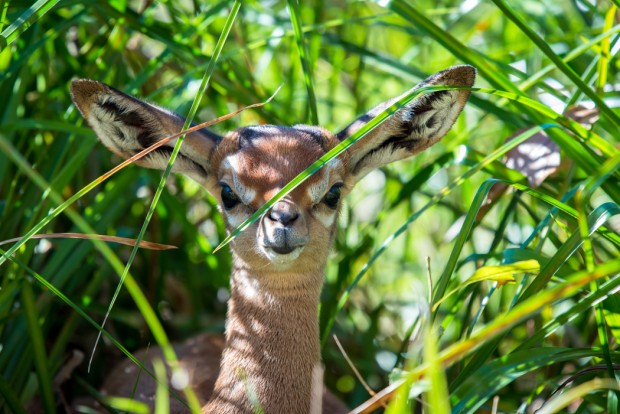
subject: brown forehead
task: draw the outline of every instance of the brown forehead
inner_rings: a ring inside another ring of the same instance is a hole
[[[318,127],[302,126],[293,127],[271,126],[246,127],[236,130],[226,136],[218,150],[219,154],[214,161],[213,166],[218,170],[225,158],[241,160],[235,163],[235,172],[239,179],[259,185],[264,188],[280,187],[284,185],[313,163],[338,143],[337,139],[328,131]]]

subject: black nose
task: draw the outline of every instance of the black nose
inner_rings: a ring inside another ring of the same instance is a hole
[[[278,222],[285,226],[286,226],[292,223],[299,217],[299,213],[293,204],[286,202],[277,202],[272,208],[269,213],[268,217],[273,221]]]

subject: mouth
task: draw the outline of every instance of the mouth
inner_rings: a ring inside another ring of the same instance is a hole
[[[291,247],[285,246],[281,247],[277,246],[262,246],[262,249],[268,258],[272,263],[279,264],[289,264],[294,261],[299,257],[305,246],[299,246]]]

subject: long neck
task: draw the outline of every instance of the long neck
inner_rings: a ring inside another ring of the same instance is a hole
[[[233,273],[231,277],[231,296],[228,305],[226,344],[222,357],[221,368],[211,400],[204,412],[221,413],[259,412],[259,407],[266,413],[278,412],[297,413],[317,412],[312,404],[320,403],[323,384],[320,357],[317,309],[323,276],[323,271],[308,273],[292,271],[287,273],[261,274],[248,268],[240,260],[235,260]],[[303,283],[295,289],[286,288],[280,281],[294,279]]]

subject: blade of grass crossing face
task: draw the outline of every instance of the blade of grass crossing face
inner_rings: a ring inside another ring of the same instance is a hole
[[[365,136],[382,122],[403,106],[417,97],[423,94],[435,91],[448,90],[470,90],[470,88],[451,87],[441,86],[427,86],[412,91],[404,96],[388,108],[379,114],[356,132],[326,153],[294,178],[279,191],[266,203],[255,212],[226,237],[214,251],[214,253],[221,249],[231,241],[241,232],[251,225],[279,200],[298,186],[304,181],[334,158],[340,155],[356,142]]]
[[[491,94],[500,96],[523,103],[542,113],[578,134],[591,141],[602,151],[614,154],[619,152],[614,147],[597,135],[590,132],[577,123],[555,112],[549,108],[533,100],[520,95],[508,92],[481,88],[474,88],[439,86],[426,86],[410,92],[374,118],[358,131],[343,141],[300,173],[254,213],[226,237],[216,248],[213,253],[217,252],[253,223],[278,201],[330,161],[345,151],[400,108],[422,94],[444,90],[468,90]],[[542,129],[558,125],[545,124],[546,126],[534,128],[523,133],[519,137],[524,140]],[[522,141],[513,140],[501,148],[507,152]],[[506,152],[495,152],[494,156],[498,157]]]
[[[216,45],[209,65],[203,77],[199,88],[183,127],[184,130],[188,129],[197,111],[202,98],[209,84],[209,81],[212,75],[221,52],[241,5],[240,0],[236,0],[226,21],[225,25]],[[138,245],[142,240],[160,197],[184,139],[186,135],[181,135],[176,142],[166,169],[163,174],[148,211],[137,239]],[[138,250],[136,245],[132,251],[120,281],[108,307],[102,326],[105,326],[108,317],[122,287],[126,276]],[[179,367],[172,348],[164,334],[161,338],[163,340],[159,344],[167,361],[174,373]],[[192,411],[193,412],[200,412],[200,406],[197,397],[189,385],[183,388]],[[89,361],[89,366],[92,361],[100,335],[99,333]]]

